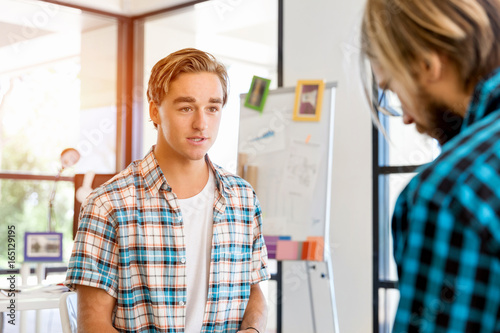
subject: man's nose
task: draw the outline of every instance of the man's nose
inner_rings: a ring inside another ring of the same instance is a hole
[[[201,110],[197,110],[195,114],[195,117],[193,121],[193,128],[201,131],[205,130],[208,128],[208,124],[205,113]]]
[[[407,114],[403,113],[403,123],[407,125],[414,123],[414,119],[410,116]]]

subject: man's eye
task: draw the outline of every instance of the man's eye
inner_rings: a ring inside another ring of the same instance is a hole
[[[209,111],[214,113],[219,111],[220,110],[216,107],[212,107],[208,109],[210,110]]]
[[[181,111],[186,112],[190,112],[192,110],[191,107],[185,107],[181,109]]]

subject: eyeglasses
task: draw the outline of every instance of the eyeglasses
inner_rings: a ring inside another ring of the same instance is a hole
[[[401,104],[396,94],[393,93],[385,86],[381,92],[379,91],[379,97],[377,105],[375,106],[377,110],[384,114],[388,116],[398,117],[402,117],[402,109]]]

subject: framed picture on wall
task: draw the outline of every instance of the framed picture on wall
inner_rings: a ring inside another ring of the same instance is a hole
[[[320,121],[324,88],[325,84],[323,80],[299,80],[296,87],[295,98],[295,103],[293,115],[293,120],[298,121]]]
[[[271,80],[256,76],[253,76],[252,82],[248,93],[247,94],[244,105],[249,108],[262,112],[269,92],[269,88]]]
[[[26,232],[24,239],[24,261],[62,261],[62,233],[48,232]]]

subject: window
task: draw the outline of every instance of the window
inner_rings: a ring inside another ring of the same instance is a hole
[[[116,122],[116,20],[84,13],[78,10],[38,1],[19,1],[7,0],[2,3],[0,25],[6,32],[0,40],[0,58],[9,60],[0,63],[0,210],[2,214],[2,226],[15,225],[18,245],[17,262],[23,262],[22,242],[25,231],[38,232],[48,231],[49,200],[52,190],[56,190],[52,219],[55,231],[64,233],[63,261],[68,261],[72,246],[73,203],[74,191],[72,175],[92,171],[99,173],[115,172]],[[54,177],[61,167],[60,154],[67,147],[76,148],[82,157],[76,166],[64,171],[59,181],[54,185]],[[6,242],[0,242],[0,268],[6,267]]]
[[[277,88],[278,1],[253,0],[230,2],[221,7],[221,3],[210,1],[201,3],[190,7],[147,19],[144,24],[144,79],[143,84],[146,91],[151,69],[157,61],[174,51],[188,47],[194,47],[212,54],[227,67],[229,78],[229,95],[228,102],[223,111],[219,134],[216,142],[209,153],[213,161],[230,171],[236,172],[238,129],[240,102],[240,94],[248,92],[253,75],[271,79],[271,89]],[[148,107],[144,98],[143,131],[143,156],[155,142],[157,133],[149,119]]]
[[[391,225],[391,219],[396,201],[400,193],[415,175],[415,171],[419,166],[432,161],[440,152],[437,141],[422,135],[417,132],[414,125],[404,125],[400,117],[389,117],[379,113],[379,117],[388,135],[388,141],[374,126],[373,133],[373,200],[374,213],[373,218],[373,243],[374,249],[373,276],[374,332],[387,333],[391,332],[399,299],[399,292],[397,288],[397,271],[393,256]],[[390,96],[382,102],[390,100],[391,106],[398,105],[396,96],[389,91],[385,91]]]
[[[240,101],[240,94],[247,93],[254,75],[271,79],[270,89],[278,88],[278,1],[260,0],[246,0],[223,3],[214,1],[208,1],[182,9],[147,18],[143,23],[144,39],[144,48],[142,72],[142,82],[138,83],[144,88],[141,94],[145,96],[151,69],[155,63],[172,52],[187,47],[194,47],[212,54],[227,67],[229,78],[229,92],[228,101],[222,112],[222,119],[217,139],[209,154],[213,162],[232,172],[236,173]],[[141,153],[135,158],[141,158],[156,141],[157,132],[150,120],[147,101],[144,96],[142,106],[143,112],[141,132]],[[268,320],[268,330],[279,329],[280,325],[276,311],[276,302],[272,296],[269,302],[270,314]],[[274,296],[277,292],[276,281],[262,284],[264,294]],[[269,263],[275,266],[276,262]]]

